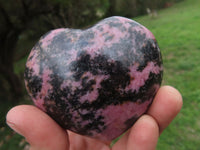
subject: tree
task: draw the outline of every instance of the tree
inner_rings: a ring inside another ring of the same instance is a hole
[[[14,71],[14,60],[22,58],[25,54],[26,56],[27,52],[23,53],[25,52],[19,54],[16,49],[16,47],[21,35],[26,31],[29,30],[29,26],[30,28],[32,22],[38,17],[42,15],[50,13],[50,9],[44,7],[40,9],[42,5],[43,1],[41,0],[36,3],[33,2],[35,1],[27,0],[19,0],[15,1],[9,0],[5,1],[1,0],[0,3],[0,22],[1,20],[0,29],[0,46],[1,44],[0,51],[0,73],[3,78],[8,82],[10,87],[10,91],[16,99],[22,96],[23,95],[22,90],[22,83],[19,77]]]
[[[103,12],[106,7],[104,4],[106,4],[106,0],[98,0],[94,1],[88,0],[82,1],[84,0],[39,0],[35,1],[31,0],[0,0],[0,46],[0,76],[8,83],[10,91],[15,99],[20,98],[23,94],[23,85],[18,74],[15,73],[14,69],[14,65],[15,61],[27,56],[30,51],[28,49],[24,50],[16,49],[19,43],[22,36],[26,36],[26,38],[30,38],[30,40],[34,41],[42,35],[49,30],[62,27],[69,27],[73,28],[82,27],[86,26],[98,20],[102,17],[97,14],[97,11],[100,10]],[[1,78],[1,82],[3,81]],[[7,87],[3,87],[4,89]]]

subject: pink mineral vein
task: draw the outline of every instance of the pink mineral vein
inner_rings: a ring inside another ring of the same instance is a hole
[[[38,56],[38,52],[36,52],[33,50],[32,50],[28,58],[28,59],[32,57],[32,59],[28,61],[27,60],[26,67],[27,67],[33,70],[33,75],[39,75],[39,68],[37,56]]]
[[[91,73],[90,72],[86,72],[82,77],[88,77],[88,80],[86,81],[95,80],[96,83],[93,85],[93,90],[91,92],[89,91],[84,95],[80,97],[80,102],[83,103],[87,100],[90,102],[95,101],[98,97],[99,96],[98,89],[102,88],[101,87],[101,85],[100,85],[102,81],[107,79],[108,77],[109,79],[109,75],[95,75],[95,76]]]
[[[63,28],[59,28],[61,29],[52,30],[52,32],[47,36],[43,39],[41,40],[42,44],[42,47],[46,47],[45,48],[51,43],[53,39],[58,33],[66,31],[67,30]]]
[[[49,75],[52,74],[52,71],[48,69],[44,69],[44,71],[42,75],[42,86],[39,96],[38,94],[35,100],[33,97],[33,100],[36,106],[37,106],[44,111],[46,111],[44,107],[44,100],[45,98],[48,94],[52,88],[52,85],[47,81],[50,81],[50,79]]]
[[[106,24],[102,26],[103,30],[103,31],[96,30],[94,31],[95,35],[95,36],[90,42],[98,43],[99,44],[94,44],[89,46],[86,51],[90,54],[91,58],[94,58],[96,54],[101,53],[99,52],[106,49],[104,48],[108,48],[112,46],[114,42],[115,43],[116,43],[120,41],[120,39],[124,38],[126,35],[126,34],[116,28],[112,28],[112,31],[109,26],[109,25]],[[112,40],[107,40],[106,42],[106,37],[104,37],[104,34],[108,34],[107,36],[113,37],[112,38]]]
[[[144,68],[142,72],[138,71],[137,72],[138,66],[138,64],[134,64],[136,65],[130,67],[130,73],[129,73],[132,79],[130,84],[125,88],[125,91],[130,91],[128,90],[134,91],[138,91],[140,87],[144,85],[146,81],[149,77],[150,72],[157,74],[159,74],[162,69],[153,62],[148,62],[147,66]]]
[[[136,117],[138,117],[142,115],[147,109],[147,108],[151,102],[151,100],[148,100],[141,104],[136,103],[132,102],[127,102],[120,105],[112,105],[108,106],[105,110],[102,111],[102,113],[105,118],[104,119],[105,124],[106,122],[107,127],[106,129],[102,131],[103,132],[99,134],[98,133],[97,138],[101,138],[103,141],[108,139],[113,140],[116,136],[117,134],[118,136],[123,133],[121,132],[127,127],[125,123],[128,119],[130,119],[135,116]],[[121,124],[124,123],[124,125]],[[105,139],[102,139],[103,138]]]

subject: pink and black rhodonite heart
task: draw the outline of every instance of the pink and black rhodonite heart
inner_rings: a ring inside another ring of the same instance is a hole
[[[155,38],[151,32],[143,26],[132,20],[122,17],[117,16],[104,19],[92,27],[84,30],[64,28],[53,30],[42,36],[38,43],[33,48],[27,60],[25,72],[25,81],[26,87],[35,105],[50,116],[62,127],[77,133],[105,141],[110,141],[117,137],[130,128],[139,117],[146,112],[161,84],[163,68],[160,51]]]

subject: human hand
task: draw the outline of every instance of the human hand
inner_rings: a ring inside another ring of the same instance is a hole
[[[155,97],[154,101],[146,114],[139,118],[132,128],[127,131],[124,136],[119,139],[111,148],[110,145],[111,141],[104,142],[94,139],[76,134],[72,132],[63,129],[53,120],[45,113],[33,106],[27,105],[23,105],[17,106],[13,108],[8,112],[7,117],[7,124],[14,130],[25,137],[27,141],[31,144],[30,150],[112,150],[155,150],[159,136],[162,132],[170,123],[178,113],[182,106],[182,98],[180,94],[177,90],[172,87],[168,86],[162,86],[159,90]]]

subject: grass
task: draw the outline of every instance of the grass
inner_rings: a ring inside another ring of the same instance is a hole
[[[183,107],[179,115],[175,119],[172,123],[163,133],[160,137],[157,148],[159,150],[198,150],[200,147],[200,112],[199,114],[200,106],[200,81],[199,83],[200,75],[200,43],[199,45],[200,37],[200,15],[199,11],[200,1],[198,0],[186,0],[177,4],[176,4],[170,8],[165,9],[158,12],[158,17],[154,18],[150,18],[149,16],[145,16],[139,17],[134,19],[142,24],[151,30],[154,34],[157,40],[161,50],[163,58],[164,66],[164,74],[163,85],[171,85],[177,88],[182,94],[184,102]],[[6,126],[5,121],[5,117],[0,117],[0,149],[3,150],[20,150],[24,145],[22,137],[14,133]],[[7,112],[10,107],[7,101],[0,105],[0,116],[4,116],[7,114],[1,112]],[[24,66],[24,59],[15,66]]]
[[[196,0],[184,0],[186,1],[177,4],[172,7],[158,12],[158,17],[153,19],[147,16],[135,18],[135,20],[139,22],[151,30],[154,34],[157,39],[159,45],[163,56],[164,68],[164,77],[163,84],[171,85],[177,88],[182,94],[184,103],[181,112],[168,128],[164,131],[159,140],[157,148],[158,150],[162,149],[163,150],[196,150],[200,148],[200,112],[199,114],[200,106],[200,58],[200,43],[199,45],[200,37],[199,35],[200,31],[200,15],[199,11],[200,1]]]

